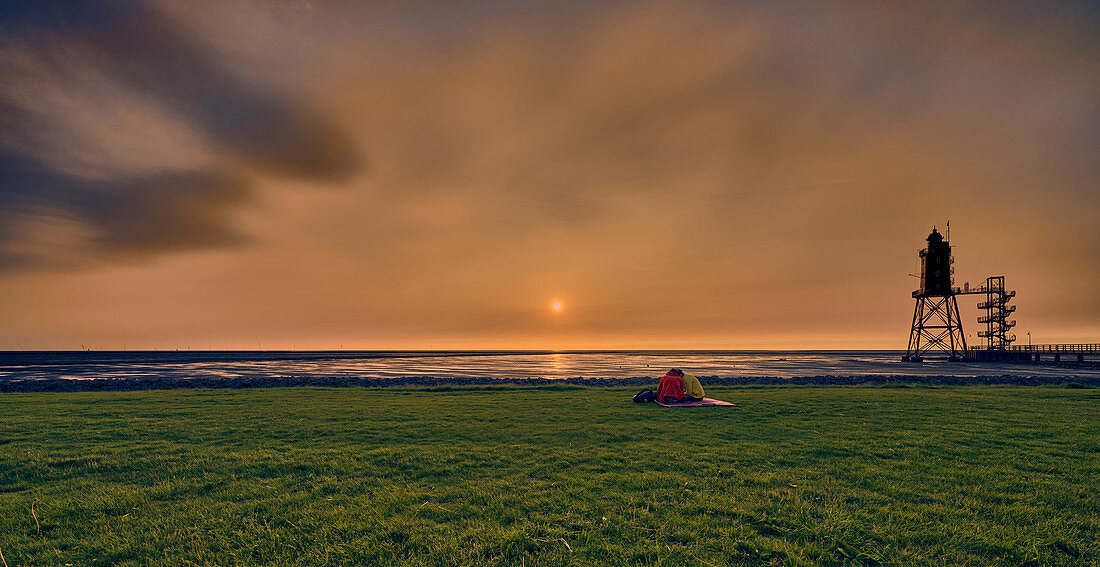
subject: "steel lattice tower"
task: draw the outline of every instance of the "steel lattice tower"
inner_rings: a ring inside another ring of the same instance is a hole
[[[968,351],[959,313],[956,296],[959,291],[953,287],[953,260],[949,242],[934,228],[927,240],[929,246],[918,253],[921,260],[920,288],[912,293],[916,301],[907,353],[901,360],[919,362],[930,351],[944,352],[950,361],[968,358]]]
[[[986,310],[987,314],[978,318],[978,323],[986,324],[986,330],[978,332],[979,337],[986,338],[986,351],[1005,351],[1016,338],[1015,334],[1008,334],[1009,330],[1016,325],[1016,321],[1007,318],[1016,310],[1016,306],[1007,304],[1015,296],[1016,292],[1005,290],[1004,276],[993,276],[987,278],[986,285],[981,289],[986,295],[986,300],[978,304],[978,309]]]

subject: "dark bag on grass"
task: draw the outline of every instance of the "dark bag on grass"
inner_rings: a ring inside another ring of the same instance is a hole
[[[656,400],[657,395],[658,394],[651,389],[648,388],[643,390],[637,394],[632,398],[635,403],[641,403],[652,402]]]

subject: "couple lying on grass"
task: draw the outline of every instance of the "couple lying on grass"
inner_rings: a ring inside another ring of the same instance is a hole
[[[659,382],[657,392],[647,389],[635,396],[635,401],[656,401],[660,403],[678,403],[698,401],[702,400],[704,396],[704,391],[699,381],[695,376],[688,374],[677,368],[672,368]]]

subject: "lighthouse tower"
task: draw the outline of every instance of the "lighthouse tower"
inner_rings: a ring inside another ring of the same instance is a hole
[[[953,262],[950,243],[934,228],[927,238],[927,247],[918,252],[921,262],[920,287],[912,293],[916,301],[907,353],[901,360],[916,362],[922,361],[926,353],[932,351],[944,353],[950,361],[962,360],[969,355],[960,319],[956,296],[960,290],[953,288]]]

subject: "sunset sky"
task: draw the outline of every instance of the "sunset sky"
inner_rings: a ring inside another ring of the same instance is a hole
[[[1090,3],[1036,1],[940,2],[448,1],[5,2],[0,9],[0,349],[285,348],[716,348],[906,348],[918,254],[929,231],[950,221],[957,283],[1003,274],[1016,296],[1019,341],[1100,343],[1100,12]],[[963,297],[964,329],[977,342],[975,297]]]

